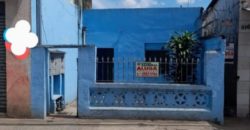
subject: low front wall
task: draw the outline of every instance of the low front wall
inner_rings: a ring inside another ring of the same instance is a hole
[[[97,109],[102,107],[107,109],[111,108],[118,109],[118,110],[123,109],[122,107],[128,108],[132,110],[146,109],[150,109],[148,110],[162,108],[167,110],[169,108],[170,110],[174,108],[178,108],[197,109],[202,109],[201,111],[207,110],[209,111],[211,110],[212,92],[210,89],[204,86],[188,85],[184,85],[178,84],[174,85],[170,84],[134,84],[136,83],[131,84],[127,83],[123,84],[115,83],[116,84],[111,83],[105,84],[107,83],[101,83],[103,84],[98,83],[93,86],[90,86],[89,97],[90,95],[90,108]]]
[[[78,116],[82,118],[106,118],[129,119],[176,119],[199,120],[208,120],[218,122],[222,122],[220,115],[216,114],[216,109],[212,102],[216,99],[219,104],[221,101],[213,92],[212,90],[205,86],[187,85],[175,84],[177,85],[165,84],[120,84],[116,83],[100,84],[89,84],[88,86],[86,81],[84,89],[79,89],[79,93],[81,93],[79,96]]]
[[[224,50],[222,45],[215,48],[206,48],[204,55],[204,85],[174,84],[132,83],[96,83],[96,66],[95,62],[96,54],[96,47],[85,47],[79,49],[78,72],[78,116],[82,118],[119,118],[142,119],[178,119],[201,120],[208,120],[216,122],[223,123],[224,86]],[[213,42],[224,43],[217,39],[206,41],[209,42]]]
[[[186,85],[156,84],[107,84],[94,84],[87,86],[88,90],[80,92],[89,95],[89,103],[85,103],[85,111],[81,111],[79,108],[80,113],[79,114],[80,117],[98,118],[126,118],[149,119],[182,119],[205,120],[216,120],[216,115],[213,115],[212,106],[212,90],[205,86]]]

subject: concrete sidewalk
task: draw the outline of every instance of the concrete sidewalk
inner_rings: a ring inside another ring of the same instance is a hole
[[[104,120],[98,119],[88,119],[66,118],[56,118],[50,117],[45,120],[31,119],[8,119],[4,118],[0,119],[0,130],[250,130],[250,120],[237,120],[229,119],[225,121],[225,126],[220,126],[204,121],[184,121],[162,120],[153,121],[147,120],[120,120],[112,119],[114,120],[108,119]]]

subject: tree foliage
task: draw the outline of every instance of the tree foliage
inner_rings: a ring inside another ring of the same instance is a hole
[[[190,32],[185,32],[181,34],[178,33],[171,37],[169,42],[168,43],[165,47],[168,51],[169,56],[172,58],[181,59],[185,59],[194,58],[199,54],[200,48],[200,44],[196,35]]]
[[[196,73],[192,72],[190,72],[196,70],[192,67],[196,67],[195,63],[194,65],[189,64],[187,63],[195,62],[192,60],[195,60],[200,57],[201,51],[201,45],[198,39],[194,33],[189,32],[185,32],[183,33],[177,33],[171,37],[169,41],[166,45],[165,47],[167,50],[167,54],[170,58],[174,64],[171,64],[170,69],[171,72],[170,75],[174,81],[180,83],[189,81],[192,82],[196,79],[194,74]]]

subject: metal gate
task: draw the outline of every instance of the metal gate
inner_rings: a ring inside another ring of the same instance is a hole
[[[0,113],[5,113],[6,111],[6,57],[5,46],[3,38],[3,34],[5,27],[5,7],[4,2],[0,2]]]

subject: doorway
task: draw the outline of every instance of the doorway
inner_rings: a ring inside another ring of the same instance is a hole
[[[76,85],[77,79],[77,66],[71,66],[75,64],[77,64],[77,56],[72,56],[72,52],[71,49],[65,49],[49,49],[49,66],[48,79],[47,100],[47,115],[50,117],[56,118],[60,117],[65,118],[73,118],[77,117],[77,83]],[[76,70],[75,75],[71,73]],[[73,81],[76,80],[75,82]]]
[[[231,61],[227,60],[225,64],[225,80],[224,82],[225,86],[225,90],[224,107],[224,115],[227,117],[236,117],[237,97],[237,68],[233,61]]]

